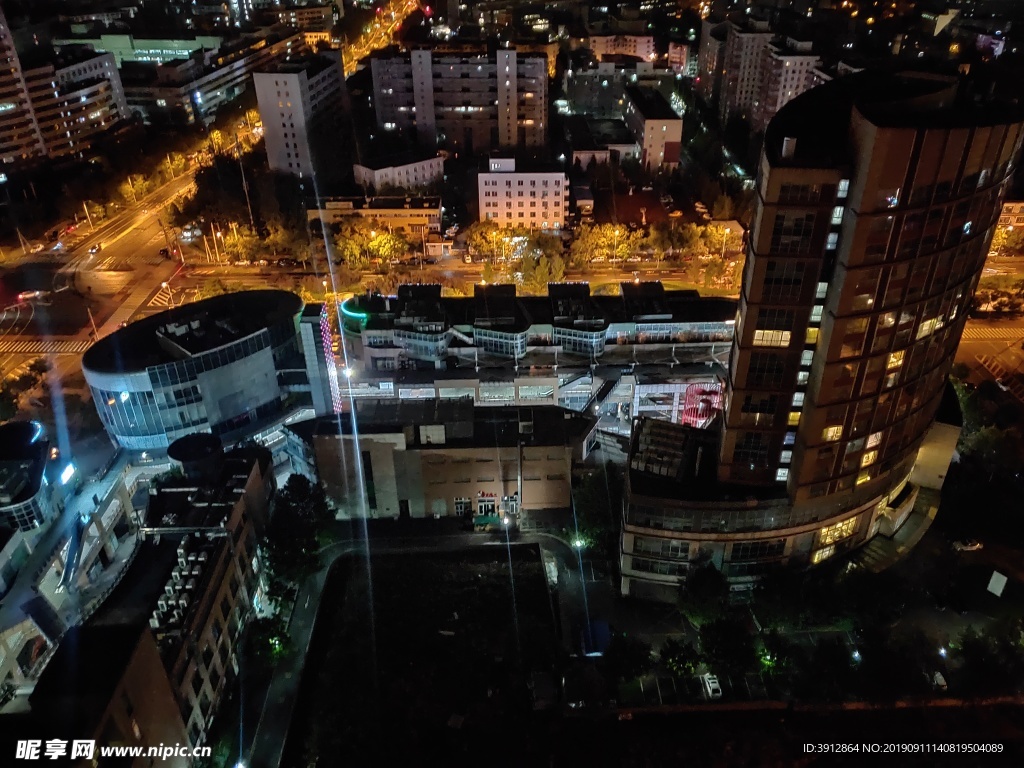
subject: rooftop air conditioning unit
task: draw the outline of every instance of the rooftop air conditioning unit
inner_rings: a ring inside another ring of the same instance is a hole
[[[196,587],[196,582],[194,579],[190,579],[186,582],[185,589],[192,592]]]
[[[162,613],[167,610],[167,601],[162,598],[158,600],[158,611]]]
[[[206,562],[208,558],[208,552],[204,551],[198,554],[198,561],[201,562]]]
[[[149,621],[149,625],[151,629],[155,630],[159,629],[160,625],[160,621],[158,617],[154,615],[150,617]]]
[[[181,610],[175,609],[172,614],[172,622],[181,624],[183,615]]]
[[[172,579],[177,582],[181,581],[182,577],[182,573],[181,569],[176,567],[172,572]]]
[[[179,568],[185,568],[187,565],[187,561],[181,552],[179,550],[178,563]]]
[[[169,596],[173,596],[175,591],[174,587],[171,583],[165,584],[165,593]]]

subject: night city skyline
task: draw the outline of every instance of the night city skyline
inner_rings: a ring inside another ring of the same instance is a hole
[[[1020,765],[1024,757],[1024,319],[1024,8],[1008,0],[633,0],[623,3],[240,0],[207,5],[177,0],[0,0],[0,628],[0,763],[221,768],[294,768],[317,765],[876,765]]]

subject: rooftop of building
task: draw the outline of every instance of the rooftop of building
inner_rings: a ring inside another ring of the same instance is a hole
[[[224,453],[214,451],[209,455],[205,454],[182,460],[185,469],[183,473],[171,472],[153,482],[144,520],[145,526],[151,528],[223,528],[231,512],[244,490],[254,468],[258,468],[261,475],[267,472],[271,462],[270,451],[254,446],[243,446]],[[186,436],[170,446],[169,453],[183,441],[199,437],[204,443],[217,439],[211,435],[200,434]]]
[[[480,448],[526,446],[574,446],[580,443],[593,431],[597,422],[589,415],[552,405],[524,406],[476,406],[468,399],[379,400],[361,399],[354,401],[355,427],[360,435],[404,433],[407,448]],[[316,439],[353,434],[353,414],[349,412],[334,416],[326,416],[285,427],[312,446]]]
[[[786,104],[771,121],[766,130],[764,147],[771,164],[801,167],[836,167],[849,163],[852,150],[848,140],[849,123],[854,108],[872,123],[881,127],[964,128],[1020,121],[1024,115],[1020,102],[1013,104],[983,97],[970,80],[927,73],[907,71],[892,72],[864,71],[837,78],[803,93]],[[783,157],[784,139],[794,139],[796,144],[788,143],[789,152]]]
[[[132,658],[144,627],[137,623],[133,625],[89,625],[73,627],[66,633],[36,684],[30,697],[31,707],[67,715],[65,704],[72,704],[76,714],[92,710],[95,720],[102,715]],[[83,734],[92,732],[86,729]]]
[[[648,120],[680,120],[679,115],[675,112],[661,93],[653,88],[632,85],[625,88],[626,95],[643,117]]]
[[[666,290],[661,282],[622,283],[620,296],[591,295],[588,283],[551,283],[547,296],[519,296],[514,284],[475,285],[473,297],[442,297],[439,285],[400,286],[397,296],[390,297],[377,294],[358,294],[344,304],[350,318],[366,315],[365,326],[368,330],[400,328],[415,321],[441,323],[447,326],[471,326],[511,332],[522,332],[535,325],[574,327],[578,324],[598,323],[602,328],[613,322],[647,321],[678,322],[728,322],[735,318],[736,300],[720,297],[703,297],[694,290]]]
[[[787,496],[784,483],[774,487],[743,486],[719,482],[718,477],[718,460],[723,432],[721,415],[717,413],[705,429],[644,417],[635,421],[628,459],[628,486],[631,492],[639,495],[673,500],[712,501],[728,502],[749,499],[782,499]]]
[[[256,74],[294,74],[305,73],[308,78],[313,78],[332,68],[336,68],[341,76],[340,62],[337,55],[311,54],[299,58],[278,62],[271,66],[262,69]]]
[[[0,507],[18,504],[30,499],[39,491],[49,454],[49,441],[41,424],[33,421],[11,421],[0,425]]]
[[[441,196],[378,196],[372,197],[358,196],[321,198],[321,208],[349,208],[353,210],[371,209],[376,210],[394,210],[411,209],[438,210],[441,206]]]
[[[106,54],[101,51],[94,50],[91,46],[79,44],[63,45],[56,49],[48,46],[39,46],[19,55],[20,62],[23,70],[27,70],[50,66],[58,70],[90,61]]]
[[[144,370],[149,367],[190,358],[253,335],[299,314],[303,306],[302,298],[288,291],[267,289],[229,293],[177,307],[137,321],[103,338],[91,346],[83,355],[83,369],[100,373],[120,373]]]

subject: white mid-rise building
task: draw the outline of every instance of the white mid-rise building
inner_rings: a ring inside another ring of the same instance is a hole
[[[653,36],[629,35],[601,35],[597,36],[590,36],[588,43],[591,50],[600,61],[609,56],[623,55],[632,56],[647,61],[653,60],[656,55],[654,40]]]
[[[264,133],[264,139],[270,169],[301,176],[312,174],[314,167],[310,133],[318,118],[340,108],[344,83],[340,58],[333,56],[313,56],[307,59],[282,64],[270,71],[254,73],[253,77]]]
[[[503,228],[521,227],[530,229],[559,230],[564,226],[569,194],[568,181],[563,171],[537,171],[517,170],[515,159],[491,157],[486,171],[478,175],[479,220],[492,222]]]
[[[444,177],[444,160],[440,155],[406,162],[380,161],[366,161],[353,165],[354,180],[357,184],[375,191],[387,186],[398,187],[408,190],[416,190],[441,181]]]
[[[640,159],[643,166],[655,170],[675,167],[681,159],[682,120],[659,91],[646,87],[629,86],[625,90],[624,121],[634,136],[640,148]]]
[[[813,54],[811,42],[787,38],[782,41],[768,46],[762,54],[760,93],[753,110],[753,130],[762,132],[778,110],[789,101],[815,85],[814,71],[821,65],[821,60]]]
[[[376,54],[371,60],[374,104],[378,126],[385,130],[415,130],[419,144],[430,147],[441,145],[465,152],[479,152],[498,147],[537,147],[545,145],[547,112],[547,59],[543,54],[519,53],[512,47],[489,52],[483,46],[461,45],[455,48],[419,49],[402,54],[393,49]]]

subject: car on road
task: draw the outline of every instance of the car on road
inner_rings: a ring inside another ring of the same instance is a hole
[[[169,249],[165,247],[160,249],[159,250],[159,255],[163,257],[169,257],[170,253]]]
[[[427,265],[436,265],[437,263],[437,259],[432,257],[428,257],[428,258],[423,259],[423,263]]]
[[[722,696],[722,690],[717,676],[706,673],[700,676],[701,689],[705,699],[710,700],[720,699]]]
[[[103,247],[101,243],[97,243],[89,248],[89,254],[96,254],[100,252]]]
[[[37,243],[30,248],[30,252],[34,254],[43,251],[45,246],[41,243]]]
[[[1006,383],[1004,379],[1000,378],[995,380],[997,387],[1004,392],[1009,392],[1009,387]]]
[[[973,539],[963,540],[954,542],[953,547],[955,551],[964,552],[971,552],[983,549],[983,545],[980,541]]]
[[[251,266],[251,262],[247,260],[241,259],[233,262],[233,266],[246,267]]]
[[[256,267],[257,266],[264,267],[269,266],[270,262],[266,259],[260,259],[255,262]]]
[[[33,299],[43,298],[48,293],[40,290],[33,290],[31,291],[26,291],[20,292],[17,296],[17,300],[19,303],[23,303]]]

